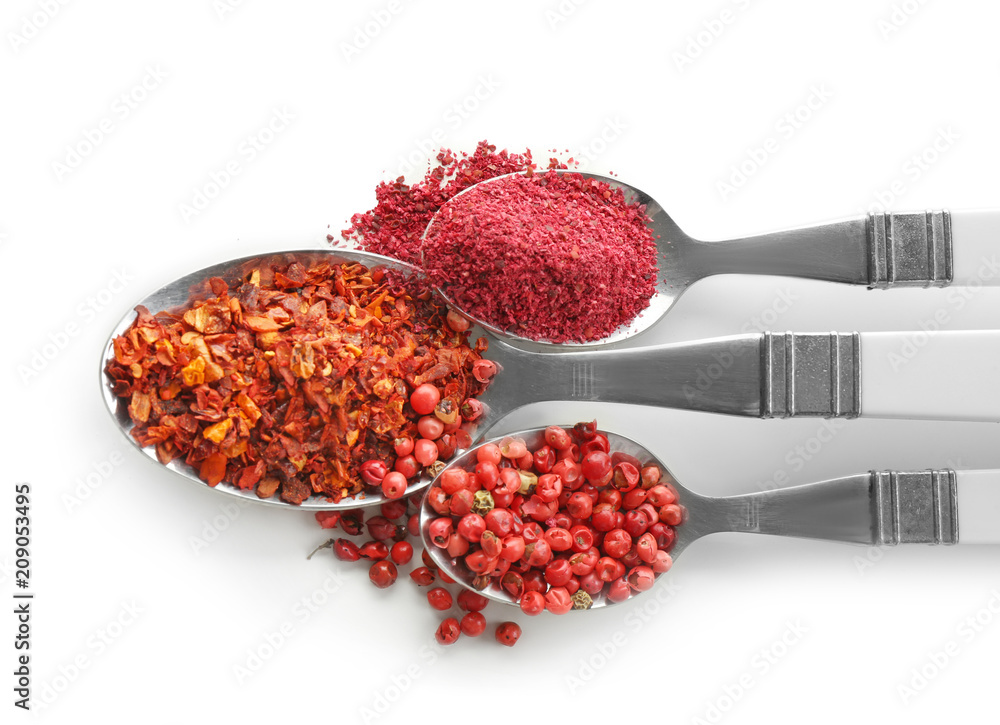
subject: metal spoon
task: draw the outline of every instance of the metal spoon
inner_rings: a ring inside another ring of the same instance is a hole
[[[644,465],[657,465],[678,492],[678,502],[684,510],[684,520],[676,529],[676,540],[670,552],[674,560],[692,543],[705,535],[722,532],[742,532],[827,540],[868,545],[890,545],[902,543],[949,544],[959,543],[959,521],[961,517],[963,543],[1000,543],[1000,529],[994,524],[1000,509],[1000,471],[972,471],[932,470],[916,472],[874,471],[806,485],[725,497],[710,497],[693,492],[675,481],[662,461],[636,441],[604,430],[612,449],[636,456]],[[473,586],[474,575],[460,562],[430,540],[429,524],[439,516],[423,498],[420,514],[422,542],[436,564],[463,586],[496,601],[518,606],[513,597],[494,582],[481,591]],[[524,439],[530,451],[544,443],[544,427],[508,434]],[[476,465],[476,453],[481,444],[456,457],[448,466],[470,470]],[[614,604],[601,596],[594,598],[593,609]]]
[[[866,216],[730,240],[700,241],[688,236],[649,194],[616,178],[569,170],[556,170],[560,173],[577,173],[621,189],[628,203],[645,205],[658,250],[658,277],[656,291],[645,311],[604,339],[589,342],[559,344],[528,339],[476,319],[478,325],[527,349],[575,349],[618,344],[654,327],[692,284],[705,277],[723,274],[743,274],[789,276],[867,286],[873,288],[1000,284],[996,239],[1000,236],[1000,211],[946,211],[871,213]],[[497,183],[498,176],[461,191],[441,207],[481,184]],[[424,231],[425,238],[441,212],[440,208]],[[443,292],[450,305],[474,320]]]
[[[510,412],[533,403],[558,400],[626,403],[763,418],[800,416],[909,418],[1000,421],[1000,387],[993,382],[1000,377],[1000,332],[992,331],[920,332],[919,352],[897,370],[891,353],[910,343],[914,333],[760,333],[639,348],[534,352],[491,338],[486,356],[501,368],[481,397],[485,412],[476,422],[473,440],[484,437],[493,425]],[[244,257],[214,265],[173,281],[137,302],[154,312],[176,308],[207,292],[207,279],[217,276],[233,284],[256,267],[294,262],[307,266],[320,262],[360,262],[369,267],[383,266],[408,274],[421,274],[417,268],[384,257],[351,250],[300,250]],[[135,314],[129,310],[113,328],[101,358],[101,386],[105,404],[123,435],[137,448],[125,404],[113,395],[102,370],[114,354],[111,340],[134,322]],[[297,507],[272,498],[261,502],[291,508],[314,510],[348,509],[382,503],[381,491],[334,503],[315,496]],[[261,501],[255,493],[221,483],[214,490],[243,499]],[[166,467],[203,487],[205,483],[181,461],[173,461]],[[429,485],[427,477],[410,485],[411,493]],[[142,452],[156,462],[152,446]]]

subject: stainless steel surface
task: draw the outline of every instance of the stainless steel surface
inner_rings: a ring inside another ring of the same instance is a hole
[[[946,286],[953,281],[953,256],[950,212],[944,210],[919,213],[871,213],[868,222],[869,268],[869,286],[884,289],[894,286]]]
[[[811,333],[801,334],[764,332],[762,345],[763,365],[763,396],[762,417],[820,416],[825,417],[857,417],[861,412],[860,389],[860,333]]]
[[[658,249],[658,278],[656,291],[647,309],[632,322],[602,340],[585,343],[559,344],[529,340],[476,320],[482,327],[527,349],[575,349],[620,344],[656,325],[691,284],[710,275],[741,274],[788,276],[868,286],[883,289],[896,286],[947,286],[952,280],[952,241],[950,215],[947,211],[907,213],[874,213],[867,216],[723,241],[699,241],[685,234],[657,201],[647,193],[616,178],[565,169],[621,189],[629,203],[645,204]]]
[[[893,545],[903,543],[958,544],[957,479],[955,472],[950,470],[916,472],[873,472],[874,503],[875,507],[876,543],[883,545]]]
[[[875,471],[799,486],[725,497],[708,497],[689,490],[675,480],[662,461],[638,443],[628,438],[605,431],[613,450],[623,451],[635,456],[643,463],[659,465],[677,490],[679,502],[685,510],[685,521],[676,528],[677,536],[671,555],[675,559],[697,539],[714,533],[739,532],[826,540],[867,545],[906,543],[949,544],[958,543],[958,528],[955,473],[949,470],[914,472]],[[485,590],[474,589],[471,573],[431,542],[428,532],[430,524],[438,516],[424,499],[420,509],[421,536],[425,547],[434,561],[459,583],[496,601],[518,606],[508,594],[492,582]],[[531,449],[540,445],[544,435],[544,427],[507,434],[523,438]],[[449,466],[474,467],[477,446],[455,459]],[[595,597],[592,609],[613,605],[602,597]],[[657,579],[671,576],[668,571]]]
[[[476,441],[509,412],[539,401],[596,401],[633,404],[764,418],[798,416],[854,417],[859,411],[858,355],[850,334],[750,334],[641,348],[533,351],[492,338],[486,356],[502,368],[480,399],[485,408],[473,436]],[[169,283],[137,302],[155,313],[180,307],[201,296],[210,296],[207,280],[215,275],[232,284],[260,264],[296,261],[308,265],[321,260],[362,262],[370,266],[384,265],[408,274],[420,274],[418,269],[384,257],[351,250],[303,250],[251,256],[217,264]],[[380,492],[332,504],[316,496],[297,507],[222,483],[214,489],[237,498],[283,507],[316,510],[344,509],[379,504],[384,500]],[[125,405],[112,395],[103,371],[113,354],[111,339],[124,331],[136,317],[131,310],[114,326],[101,358],[101,388],[106,406],[122,433],[138,447],[128,432],[132,427]],[[196,473],[178,460],[165,467],[203,486]],[[430,483],[426,477],[409,488],[416,492]],[[152,446],[141,451],[159,465]]]

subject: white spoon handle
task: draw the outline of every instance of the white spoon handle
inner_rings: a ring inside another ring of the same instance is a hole
[[[1000,210],[951,212],[951,227],[953,246],[953,276],[952,285],[965,286],[1000,285]]]
[[[1000,470],[981,470],[979,471],[957,471],[957,503],[959,530],[958,535],[960,543],[973,544],[1000,544]]]
[[[860,358],[861,413],[864,417],[981,421],[1000,421],[1000,331],[917,331],[913,332],[883,332],[861,333]]]

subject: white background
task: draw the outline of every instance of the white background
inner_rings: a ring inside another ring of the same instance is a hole
[[[466,152],[483,138],[513,150],[568,149],[597,173],[611,170],[657,197],[689,234],[708,240],[860,214],[868,209],[981,208],[997,205],[1000,156],[997,29],[1000,7],[986,0],[794,2],[445,2],[405,0],[344,3],[187,0],[166,4],[9,0],[0,12],[0,251],[3,261],[4,500],[0,504],[0,581],[6,602],[13,592],[13,485],[32,485],[32,682],[42,721],[256,722],[410,722],[418,711],[499,723],[548,714],[578,722],[650,716],[678,722],[939,721],[993,707],[1000,635],[997,548],[872,548],[726,534],[698,542],[646,598],[598,612],[526,619],[517,610],[488,612],[491,623],[510,617],[524,625],[522,642],[509,651],[483,636],[440,651],[432,645],[438,619],[406,577],[387,592],[372,588],[363,567],[304,555],[325,538],[307,513],[233,504],[148,462],[116,431],[99,398],[98,362],[110,328],[140,298],[170,280],[205,265],[259,251],[322,245],[353,213],[371,208],[378,180],[423,169],[435,138]],[[817,420],[761,421],[664,410],[553,406],[523,411],[511,425],[590,417],[655,449],[689,488],[720,495],[886,468],[1000,468],[995,425],[861,420],[830,425]],[[986,289],[963,298],[948,290],[875,291],[806,281],[729,277],[704,280],[683,297],[650,342],[767,330],[915,330],[942,311],[950,329],[997,328],[1000,293]],[[4,722],[13,709],[14,619],[8,613],[0,642]],[[238,150],[278,112],[294,117],[254,160]],[[234,159],[242,170],[199,214],[182,211]],[[721,187],[744,162],[751,173],[730,191]],[[752,158],[770,137],[772,150],[755,169]]]

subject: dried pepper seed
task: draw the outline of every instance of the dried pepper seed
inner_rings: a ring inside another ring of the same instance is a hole
[[[243,280],[231,286],[216,277],[207,281],[203,297],[176,313],[152,313],[140,306],[134,323],[113,341],[114,354],[105,371],[115,395],[125,401],[134,425],[130,433],[141,446],[154,446],[161,463],[181,459],[212,487],[222,483],[297,505],[313,495],[334,502],[381,486],[386,497],[401,497],[407,487],[389,469],[413,479],[421,467],[406,449],[417,433],[419,415],[410,404],[413,393],[429,386],[453,402],[473,398],[485,389],[472,371],[485,348],[480,342],[474,348],[446,322],[447,310],[420,282],[356,263],[302,265],[294,262],[251,270]],[[443,428],[444,424],[433,415],[438,397],[423,416]]]
[[[322,511],[315,514],[315,518],[322,528],[326,529],[336,527],[339,522],[341,516],[341,512],[327,511]]]
[[[495,638],[497,642],[506,646],[510,647],[514,646],[520,637],[522,632],[521,628],[518,624],[508,621],[498,625],[495,631]]]
[[[357,561],[360,557],[360,550],[356,543],[349,540],[340,538],[336,540],[333,546],[333,551],[336,558],[346,561]]]
[[[435,634],[436,641],[443,645],[453,644],[459,637],[461,633],[461,629],[458,620],[454,617],[449,617],[441,622]]]
[[[468,612],[481,612],[487,605],[489,600],[484,596],[468,590],[463,590],[458,594],[457,602],[460,608]]]
[[[410,573],[410,578],[419,586],[428,586],[434,582],[435,576],[433,572],[426,566],[422,566],[414,569]]]
[[[441,399],[441,392],[436,386],[430,383],[425,383],[416,387],[416,388],[410,396],[410,403],[416,413],[422,415],[426,415],[432,413],[435,407]]]
[[[411,561],[413,554],[413,545],[406,541],[396,541],[390,549],[390,557],[395,564],[400,565],[405,565]]]
[[[389,557],[389,548],[383,541],[369,541],[362,544],[359,550],[360,557],[372,560],[383,560]]]
[[[407,501],[403,500],[398,500],[394,501],[386,501],[379,505],[382,516],[390,520],[398,520],[405,516],[407,512]]]
[[[386,588],[392,585],[396,581],[398,573],[396,566],[390,561],[384,560],[380,560],[373,563],[369,571],[369,576],[372,583],[379,588]]]
[[[464,615],[460,623],[461,632],[468,636],[476,637],[482,635],[486,628],[486,618],[478,611],[470,611]]]
[[[380,486],[383,493],[388,499],[400,499],[405,493],[407,485],[406,477],[401,473],[397,471],[391,471],[384,476]]]
[[[530,616],[535,616],[541,614],[545,609],[546,602],[545,597],[540,591],[525,591],[519,602],[522,612]]]
[[[444,611],[451,608],[453,604],[453,598],[450,592],[442,587],[435,587],[427,592],[427,599],[429,604],[435,609],[440,611]]]

